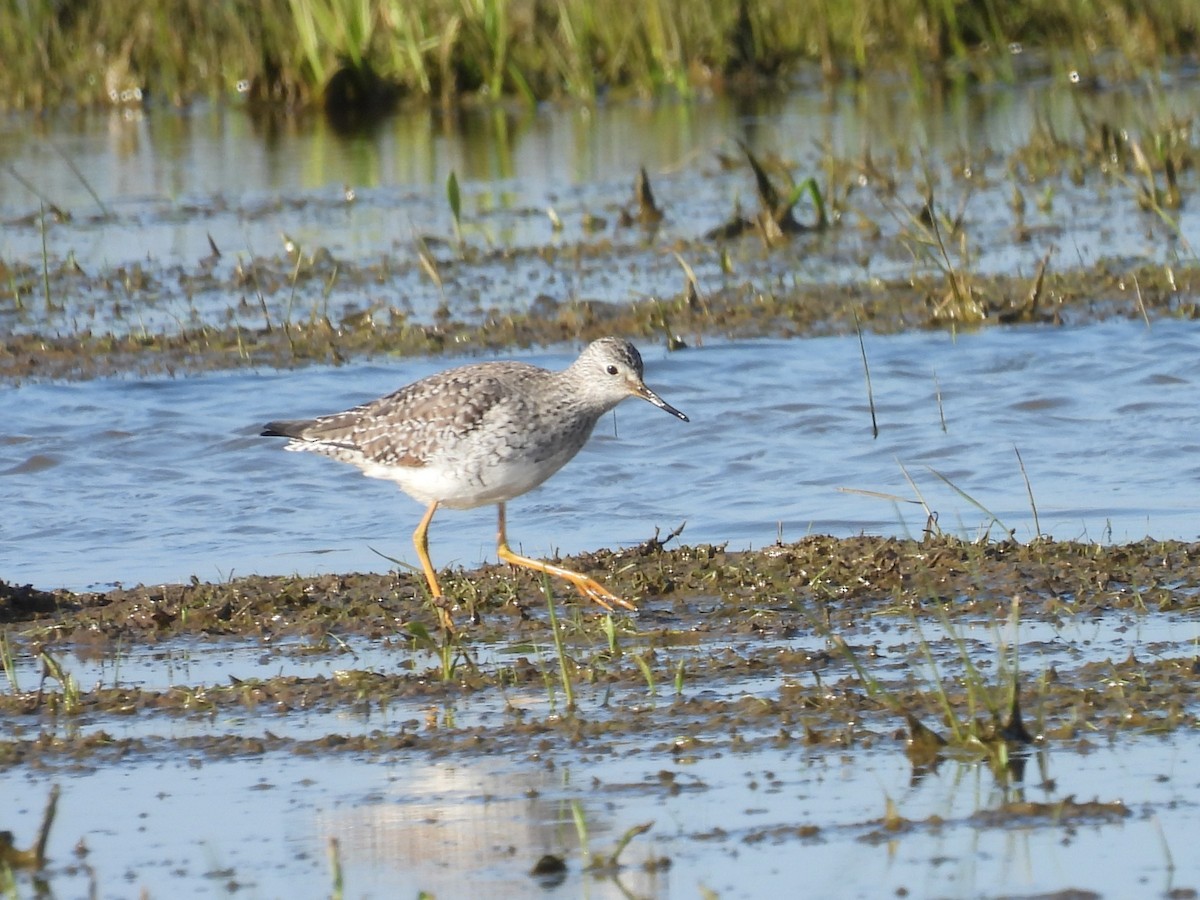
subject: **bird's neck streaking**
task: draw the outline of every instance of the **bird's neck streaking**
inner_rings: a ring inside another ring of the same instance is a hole
[[[588,383],[593,376],[591,371],[582,367],[576,369],[578,362],[559,377],[570,377],[566,390],[560,395],[556,404],[556,415],[564,419],[569,417],[590,422],[589,429],[605,414],[613,409],[631,395],[623,391],[597,391],[595,383]]]

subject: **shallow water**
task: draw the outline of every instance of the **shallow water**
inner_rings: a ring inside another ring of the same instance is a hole
[[[1092,663],[1123,660],[1134,654],[1145,661],[1185,655],[1200,635],[1200,623],[1174,613],[1118,611],[1051,622],[1027,618],[1015,627],[1003,609],[999,618],[957,615],[951,632],[938,621],[920,624],[904,616],[884,614],[838,630],[838,634],[855,646],[871,648],[871,671],[880,677],[905,680],[915,666],[924,671],[923,647],[931,649],[945,678],[961,677],[961,652],[970,653],[974,667],[987,676],[1018,652],[1026,675],[1034,678],[1055,667],[1065,671]],[[163,693],[171,688],[269,680],[274,678],[333,679],[358,673],[392,671],[397,667],[438,681],[441,663],[436,653],[404,644],[345,635],[317,640],[175,640],[148,645],[66,646],[61,660],[82,690],[121,689]],[[822,657],[822,676],[828,682],[855,672],[840,656],[825,660],[829,635],[808,629],[771,638],[758,635],[719,638],[721,651],[766,658],[785,651],[790,659]],[[502,698],[487,700],[474,695],[453,711],[457,727],[469,728],[514,706],[547,714],[556,711],[543,686],[507,688]],[[781,668],[777,673],[704,685],[707,696],[774,696],[785,682],[804,673]],[[473,641],[470,646],[471,664],[487,669],[510,666],[522,657],[548,652],[552,648]],[[333,730],[343,711],[288,710],[288,716],[273,719],[272,729],[300,736],[307,730]],[[94,712],[88,722],[122,739],[153,736],[162,723],[116,712],[102,719]],[[21,690],[30,691],[42,680],[43,665],[36,655],[20,655],[7,674]],[[699,640],[672,646],[672,660],[689,668],[694,659],[711,655],[714,648]],[[387,712],[392,719],[423,718],[424,701],[395,700]],[[648,600],[641,608],[649,614],[670,609],[665,601]],[[364,729],[378,726],[368,715],[358,724]],[[585,641],[578,652],[585,657],[593,651]],[[72,728],[77,721],[67,718],[60,726]],[[526,614],[539,617],[545,614],[532,609]],[[254,729],[253,716],[244,725]]]
[[[147,890],[150,896],[208,896],[235,886],[252,896],[289,896],[303,883],[309,896],[327,895],[332,885],[326,842],[337,836],[348,898],[414,896],[422,889],[438,897],[622,897],[621,885],[636,896],[694,898],[703,886],[728,899],[792,894],[800,870],[812,896],[879,897],[907,888],[910,896],[1010,896],[1073,888],[1110,896],[1160,896],[1170,886],[1195,887],[1195,871],[1170,873],[1167,852],[1183,863],[1199,817],[1183,773],[1198,760],[1196,742],[1140,738],[1083,753],[1051,753],[1044,775],[1058,782],[1053,793],[1036,787],[1042,775],[1031,762],[1029,788],[1005,792],[983,769],[950,764],[916,784],[901,753],[810,754],[795,750],[728,755],[682,764],[668,753],[653,752],[624,760],[594,760],[560,769],[525,760],[486,759],[417,765],[403,758],[371,760],[253,760],[122,764],[103,778],[56,776],[65,791],[51,854],[65,868],[80,837],[104,898]],[[969,817],[1017,794],[1043,802],[1072,794],[1126,803],[1133,815],[1117,822],[1085,822],[1069,828],[1036,821],[991,829]],[[582,873],[572,803],[586,821],[591,852],[608,854],[627,827],[652,821],[655,826],[624,851],[619,882]],[[0,776],[23,799],[16,826],[25,832],[36,822],[49,778]],[[527,872],[541,854],[570,852],[568,874],[559,886],[540,886]],[[941,815],[945,825],[923,825],[899,836],[879,833],[887,796],[909,820]],[[50,879],[57,896],[84,895],[87,873],[58,870]],[[655,776],[658,768],[673,772],[684,790],[672,794]],[[643,870],[647,858],[670,857],[669,870]],[[798,828],[821,823],[814,837],[800,837]],[[109,810],[102,823],[87,811]]]
[[[524,311],[536,297],[614,301],[678,295],[684,281],[671,251],[755,205],[753,180],[733,140],[740,139],[765,158],[783,156],[798,179],[816,174],[826,193],[847,194],[841,228],[766,255],[756,239],[731,245],[736,273],[725,275],[711,242],[683,248],[704,286],[791,281],[839,282],[898,277],[934,266],[912,239],[897,239],[923,201],[927,182],[948,214],[964,213],[972,269],[1032,276],[1042,256],[1051,253],[1051,271],[1096,263],[1100,258],[1169,260],[1200,243],[1200,205],[1184,205],[1177,234],[1137,205],[1134,181],[1090,171],[1081,185],[1063,173],[1044,178],[1007,156],[1032,140],[1080,142],[1088,122],[1149,142],[1171,117],[1186,120],[1198,102],[1200,79],[1190,68],[1151,84],[1098,91],[1039,77],[1017,87],[976,86],[935,95],[911,92],[906,82],[691,104],[602,104],[594,109],[541,108],[535,113],[407,113],[379,120],[367,133],[341,134],[320,118],[253,119],[242,110],[205,107],[98,112],[0,124],[0,220],[0,259],[42,266],[42,209],[57,206],[71,217],[48,225],[45,249],[53,270],[70,260],[91,276],[107,274],[105,287],[89,290],[68,281],[48,309],[38,286],[20,309],[0,301],[0,324],[19,332],[172,332],[189,325],[262,327],[264,303],[271,321],[316,314],[339,320],[370,307],[399,310],[413,321],[428,322],[444,302],[463,319],[480,320],[487,310]],[[237,269],[263,257],[282,258],[285,245],[328,250],[342,266],[378,266],[389,274],[360,281],[347,277],[273,289],[234,277]],[[561,256],[459,266],[443,243],[455,235],[444,184],[452,171],[462,183],[464,239],[483,251],[565,247]],[[639,166],[646,166],[667,218],[655,235],[616,225]],[[854,162],[868,153],[885,179],[850,170],[832,182],[822,168],[827,154]],[[442,266],[443,291],[417,265],[417,237],[427,237]],[[1023,221],[1032,239],[1014,239],[1018,219],[1010,206],[1016,188],[1028,195]],[[570,247],[607,243],[610,251],[577,257]],[[797,210],[802,221],[813,217],[806,200]],[[865,238],[878,227],[882,241]]]
[[[687,424],[631,400],[601,422],[585,451],[542,488],[510,504],[509,538],[535,556],[632,545],[686,522],[683,541],[755,548],[813,533],[920,534],[927,521],[918,493],[946,531],[971,537],[1011,529],[1021,541],[1036,535],[1031,490],[1041,532],[1057,538],[1123,542],[1148,536],[1192,540],[1200,529],[1200,427],[1197,393],[1200,329],[1192,322],[1115,322],[1068,329],[1030,328],[865,337],[880,436],[873,439],[859,345],[854,337],[714,344],[671,354],[644,343],[648,383],[692,418]],[[234,372],[187,377],[21,385],[0,391],[0,495],[11,514],[0,526],[4,579],[46,588],[218,579],[237,575],[389,570],[388,555],[414,565],[411,537],[422,508],[390,485],[323,457],[282,452],[280,441],[256,437],[261,422],[342,409],[456,362],[450,359],[269,372]],[[435,564],[469,566],[494,558],[494,509],[440,512],[430,531]],[[520,354],[533,362],[560,368],[574,355],[565,351]],[[1028,490],[1014,448],[1019,449],[1029,481]],[[894,495],[899,503],[858,490]]]
[[[372,753],[268,753],[220,758],[187,738],[232,734],[346,734],[472,727],[508,713],[486,692],[434,706],[400,702],[383,714],[347,710],[334,714],[229,710],[182,716],[148,712],[125,721],[66,717],[60,727],[121,737],[139,732],[145,748],[94,770],[86,759],[0,769],[0,791],[10,799],[0,824],[15,831],[19,847],[31,843],[51,783],[64,791],[49,849],[48,881],[55,896],[83,896],[94,879],[99,897],[204,895],[235,890],[254,896],[327,895],[334,885],[328,841],[337,839],[347,897],[433,896],[546,897],[695,897],[703,887],[726,899],[791,894],[800,870],[811,895],[878,898],[906,889],[910,896],[998,897],[1077,889],[1112,897],[1153,895],[1198,884],[1186,850],[1200,820],[1192,777],[1200,745],[1187,729],[1162,737],[1096,734],[1034,751],[1011,781],[998,783],[985,765],[947,760],[934,772],[916,777],[896,740],[865,722],[855,745],[837,749],[758,739],[753,727],[704,734],[694,751],[663,737],[661,722],[647,737],[585,742],[577,748],[531,738],[518,749],[432,755],[425,750]],[[102,672],[106,684],[204,684],[257,676],[264,667],[308,674],[345,662],[340,656],[299,662],[289,650],[218,644],[122,653],[122,673]],[[1025,662],[1027,679],[1052,662],[1061,673],[1110,653],[1186,655],[1195,630],[1169,616],[1110,616],[1053,630],[1072,658]],[[610,707],[670,719],[673,700],[636,689],[580,686],[580,717],[602,720]],[[1130,815],[1098,814],[1062,822],[1054,815],[1001,815],[1004,802],[1062,803],[1069,799],[1124,805]],[[779,681],[771,677],[686,684],[689,697],[777,695]],[[615,877],[585,873],[586,854],[609,855],[627,829],[647,822],[654,827],[631,842]],[[528,871],[545,852],[564,856],[569,869],[560,881],[536,882]],[[363,641],[354,666],[390,668],[406,655]],[[53,717],[5,723],[9,736],[57,729]],[[909,825],[889,831],[882,821],[889,798]],[[985,646],[989,629],[964,623],[958,633]],[[531,721],[555,715],[544,703],[526,708]],[[1023,624],[1022,641],[1036,643],[1043,625]],[[63,660],[83,680],[91,676],[87,663]],[[29,690],[31,673],[24,667],[15,677]],[[838,664],[824,673],[830,684],[838,675]],[[778,728],[770,716],[757,729]]]

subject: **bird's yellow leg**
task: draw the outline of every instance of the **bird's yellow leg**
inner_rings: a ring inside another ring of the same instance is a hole
[[[512,565],[527,568],[562,579],[572,584],[584,598],[592,601],[611,611],[614,604],[636,612],[637,606],[613,594],[598,582],[580,573],[544,562],[528,558],[515,553],[508,546],[506,534],[506,511],[504,503],[498,503],[498,536],[497,551],[500,559]]]
[[[441,625],[447,631],[453,633],[455,629],[451,618],[445,607],[443,595],[435,571],[428,553],[428,529],[434,515],[438,509],[439,503],[435,501],[430,504],[422,518],[413,536],[414,545],[432,595],[433,602],[437,611]]]

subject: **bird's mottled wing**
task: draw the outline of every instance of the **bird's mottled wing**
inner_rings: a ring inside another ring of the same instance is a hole
[[[490,411],[514,398],[513,385],[521,381],[534,367],[513,363],[486,363],[448,371],[416,382],[386,396],[346,411],[316,419],[303,431],[302,440],[324,445],[335,455],[340,451],[359,453],[368,461],[385,466],[423,466],[448,446],[454,446],[480,426]]]

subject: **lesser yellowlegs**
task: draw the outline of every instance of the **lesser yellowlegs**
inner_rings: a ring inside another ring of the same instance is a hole
[[[438,507],[465,509],[495,503],[498,507],[498,553],[500,560],[567,580],[586,598],[606,607],[636,608],[583,574],[514,553],[507,543],[505,502],[540,485],[575,456],[587,441],[600,417],[628,397],[640,397],[686,422],[688,417],[663,400],[643,382],[643,362],[636,348],[626,340],[608,337],[593,341],[569,368],[556,372],[517,362],[487,362],[468,365],[430,376],[373,401],[342,412],[313,419],[269,422],[262,435],[289,437],[288,449],[320,453],[355,465],[367,476],[391,480],[427,508],[414,534],[414,544],[435,603],[443,597],[428,551],[428,528]],[[451,621],[439,601],[438,608],[443,624],[451,628]]]

